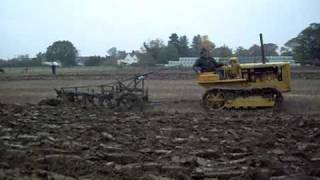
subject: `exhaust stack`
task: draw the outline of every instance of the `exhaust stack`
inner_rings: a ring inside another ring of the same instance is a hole
[[[262,59],[263,64],[265,64],[265,55],[264,46],[263,39],[263,35],[264,34],[260,33],[260,41],[261,47],[260,45],[261,49],[261,53]]]

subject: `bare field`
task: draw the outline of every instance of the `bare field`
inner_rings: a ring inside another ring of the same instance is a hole
[[[319,137],[320,121],[319,117],[320,101],[320,80],[311,76],[298,76],[292,80],[292,92],[285,94],[285,100],[281,111],[266,109],[240,111],[226,110],[208,113],[203,111],[200,105],[200,99],[204,89],[197,85],[194,74],[190,71],[180,70],[168,71],[155,74],[146,82],[151,102],[149,108],[143,112],[115,112],[94,107],[68,106],[61,104],[56,106],[40,105],[36,103],[43,99],[55,97],[54,89],[66,86],[95,85],[110,83],[115,77],[126,78],[138,72],[138,68],[127,71],[101,72],[89,74],[75,70],[72,74],[65,74],[54,77],[43,74],[22,75],[19,71],[8,73],[0,78],[0,179],[66,179],[70,180],[101,179],[171,180],[246,179],[320,179],[320,144]]]
[[[108,78],[105,80],[94,80],[96,79],[89,80],[87,79],[83,80],[79,78],[74,80],[64,79],[32,80],[23,80],[1,81],[0,88],[0,101],[7,103],[16,103],[20,104],[31,103],[36,103],[45,98],[54,98],[56,94],[55,93],[54,88],[58,88],[66,86],[96,85],[111,83],[113,81]],[[194,109],[198,110],[199,102],[204,91],[204,89],[197,85],[195,79],[182,80],[173,78],[163,80],[155,79],[147,80],[146,85],[149,91],[150,100],[154,102],[176,102],[176,106],[178,107],[180,101],[185,103],[187,101],[192,104],[191,102],[195,102],[190,110]],[[284,106],[286,110],[293,112],[297,111],[302,112],[317,112],[320,108],[320,80],[316,79],[293,79],[292,84],[292,92],[285,94],[285,99]],[[169,108],[169,110],[173,110],[175,108]],[[159,106],[161,110],[163,106]]]
[[[118,67],[114,67],[102,66],[100,67],[82,67],[58,68],[56,77],[51,75],[51,69],[48,67],[36,67],[28,68],[27,72],[24,68],[4,68],[5,72],[6,73],[0,74],[0,81],[7,81],[30,80],[53,80],[57,79],[64,80],[110,80],[119,79],[132,76],[138,74],[150,72],[156,72],[150,75],[148,79],[157,80],[171,80],[175,79],[180,80],[194,80],[194,72],[189,68],[180,68],[176,67],[174,68],[152,67],[124,67],[122,68]],[[292,77],[296,79],[320,79],[320,67],[292,67]]]

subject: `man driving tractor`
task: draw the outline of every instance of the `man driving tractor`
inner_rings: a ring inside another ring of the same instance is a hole
[[[200,58],[196,60],[195,64],[193,66],[193,70],[199,74],[206,72],[215,72],[219,74],[219,79],[228,79],[239,78],[241,73],[240,70],[240,66],[237,57],[231,57],[228,65],[216,62],[215,59],[210,56],[210,52],[205,48],[202,48],[200,54]]]
[[[223,66],[223,64],[219,63],[216,62],[215,59],[210,56],[210,52],[205,48],[202,48],[200,52],[200,58],[196,60],[195,64],[193,66],[193,70],[198,73],[206,72],[210,72],[217,71],[217,69]]]

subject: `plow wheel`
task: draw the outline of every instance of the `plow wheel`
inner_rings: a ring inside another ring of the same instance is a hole
[[[224,104],[225,104],[225,100],[223,92],[215,90],[211,90],[209,91],[208,91],[203,95],[202,102],[203,107],[208,110],[220,109],[223,108]]]
[[[275,98],[275,103],[274,110],[279,111],[282,109],[283,96],[282,96],[281,92],[277,91],[276,92],[274,96],[275,97],[274,100]]]
[[[136,109],[141,109],[143,104],[143,103],[140,97],[135,94],[131,93],[127,93],[120,95],[120,96],[117,100],[117,102],[116,107],[118,111],[124,111]]]

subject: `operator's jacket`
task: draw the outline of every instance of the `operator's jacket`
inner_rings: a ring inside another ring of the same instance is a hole
[[[195,64],[193,65],[193,69],[196,71],[207,72],[211,72],[216,71],[216,69],[222,66],[222,65],[216,62],[214,58],[210,57],[206,58],[207,57],[200,57],[200,58],[196,60]]]

